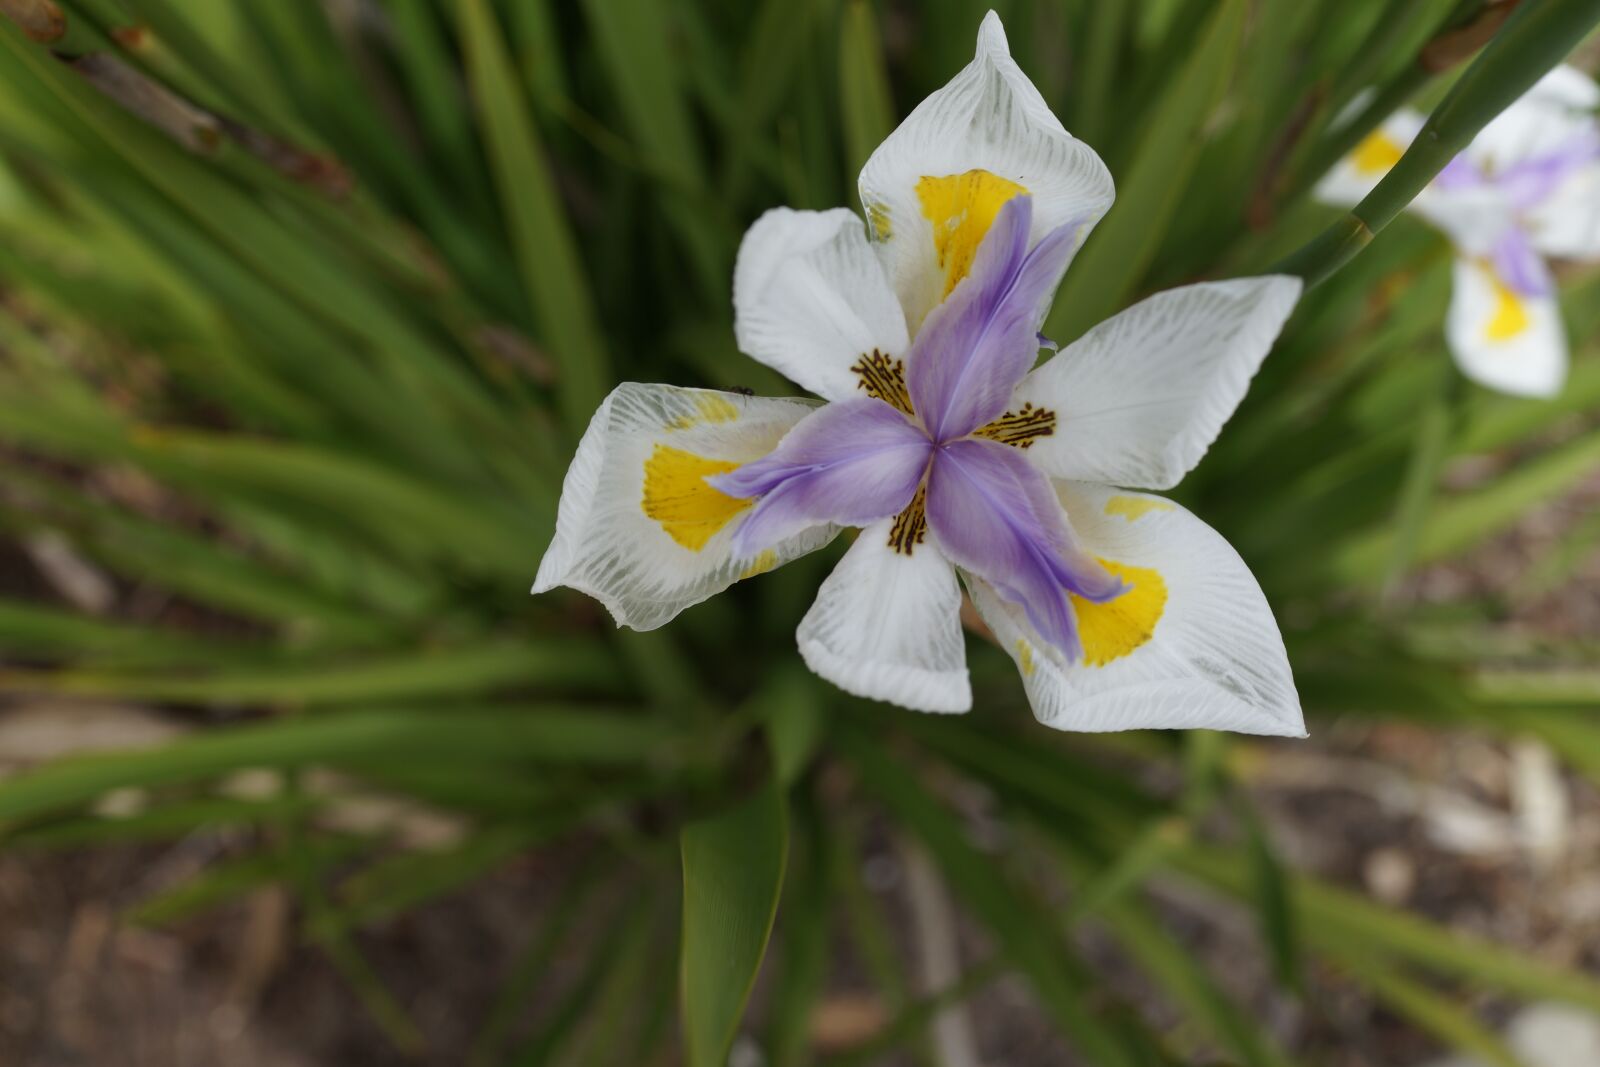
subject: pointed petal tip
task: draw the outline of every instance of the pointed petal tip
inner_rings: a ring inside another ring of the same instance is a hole
[[[1014,254],[1026,251],[1028,236],[1031,230],[1034,210],[1033,195],[1025,192],[1008,198],[1000,207],[978,247],[977,254],[981,256],[986,247],[992,249],[991,256],[998,262],[1005,262],[997,254],[1002,249],[1011,249]],[[966,285],[981,269],[976,261],[957,286]]]
[[[979,28],[977,40],[977,55],[997,55],[1009,58],[1009,46],[1003,24],[997,12],[991,8],[983,18]]]
[[[1285,296],[1296,302],[1304,289],[1304,280],[1297,275],[1283,274],[1268,275],[1274,287],[1282,291]]]
[[[555,573],[548,556],[540,561],[529,595],[539,595],[552,590],[561,584],[562,576]]]
[[[1268,736],[1299,740],[1307,739],[1309,735],[1301,706],[1297,702],[1291,705],[1276,708],[1262,707],[1260,713],[1265,721],[1259,729],[1249,731],[1260,736]]]
[[[1032,194],[1024,191],[1008,199],[1000,208],[1002,216],[1008,213],[1021,214],[1027,224],[1031,225],[1034,207],[1034,198]]]
[[[1272,338],[1274,343],[1283,326],[1296,307],[1304,291],[1304,280],[1297,275],[1287,274],[1266,274],[1236,279],[1240,281],[1252,281],[1262,287],[1262,295],[1259,301],[1257,311],[1261,321],[1272,326]]]

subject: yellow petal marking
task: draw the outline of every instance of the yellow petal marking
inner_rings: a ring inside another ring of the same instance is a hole
[[[1351,158],[1357,172],[1366,175],[1385,173],[1398,163],[1404,152],[1404,147],[1381,129],[1367,136],[1355,149]]]
[[[1084,664],[1094,667],[1103,666],[1130,653],[1150,640],[1167,602],[1167,586],[1160,573],[1153,569],[1129,566],[1102,559],[1101,564],[1132,587],[1118,598],[1105,603],[1094,603],[1069,593],[1075,611],[1079,635],[1084,651]]]
[[[1153,511],[1161,512],[1173,510],[1173,505],[1159,498],[1123,495],[1110,498],[1105,505],[1104,512],[1110,516],[1120,516],[1131,522],[1135,522],[1145,515]]]
[[[658,443],[645,463],[642,508],[644,514],[658,523],[673,540],[690,551],[700,551],[711,537],[754,501],[728,496],[705,482],[705,477],[735,470],[741,464],[708,458]]]
[[[1486,327],[1486,338],[1493,342],[1507,341],[1521,334],[1531,325],[1531,318],[1523,299],[1490,270],[1490,276],[1495,295],[1495,309]]]
[[[944,297],[949,294],[968,272],[981,242],[1003,205],[1012,198],[1029,192],[1024,186],[981,169],[973,169],[961,174],[939,177],[923,176],[917,184],[916,190],[924,216],[931,222],[938,263],[945,276]]]
[[[888,240],[892,234],[892,226],[887,206],[880,202],[870,202],[863,205],[870,225],[872,239],[880,242]]]
[[[707,393],[696,397],[696,413],[683,415],[668,422],[667,428],[675,430],[685,430],[701,424],[730,422],[736,420],[740,413],[738,407],[724,396],[714,393]]]
[[[1036,666],[1031,645],[1024,639],[1018,638],[1015,643],[1019,668],[1025,677],[1031,677],[1036,670]]]
[[[777,560],[776,552],[772,549],[765,549],[759,553],[751,563],[740,575],[741,580],[753,577],[770,571],[776,566]]]

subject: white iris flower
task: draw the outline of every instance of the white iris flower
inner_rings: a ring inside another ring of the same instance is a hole
[[[623,626],[650,630],[728,586],[821,547],[846,526],[861,530],[798,627],[799,652],[811,670],[851,693],[929,712],[965,712],[972,703],[961,624],[962,582],[992,634],[1017,663],[1036,716],[1049,726],[1076,731],[1185,726],[1302,736],[1302,717],[1281,637],[1262,592],[1232,547],[1191,513],[1145,490],[1171,488],[1198,462],[1241,398],[1301,291],[1298,278],[1275,276],[1197,284],[1157,294],[1100,325],[1035,370],[1040,326],[1071,256],[1114,199],[1112,180],[1096,153],[1069,135],[1010,56],[1001,23],[992,12],[981,25],[975,61],[916,109],[874,153],[859,178],[867,225],[851,211],[769,211],[749,229],[733,278],[739,347],[827,402],[628,383],[616,388],[591,421],[563,486],[555,538],[540,566],[534,592],[565,585],[595,596]]]
[[[1489,123],[1410,205],[1410,210],[1440,229],[1455,245],[1454,288],[1446,325],[1447,342],[1462,372],[1484,386],[1515,395],[1548,397],[1558,393],[1566,377],[1568,350],[1555,283],[1545,257],[1600,260],[1600,126],[1594,114],[1600,92],[1592,78],[1563,65],[1551,71],[1514,104]],[[1424,126],[1421,114],[1403,109],[1389,118],[1318,184],[1316,198],[1337,207],[1357,204],[1385,175]]]

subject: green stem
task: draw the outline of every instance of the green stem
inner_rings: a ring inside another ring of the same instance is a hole
[[[1372,241],[1375,231],[1360,217],[1361,205],[1344,215],[1311,241],[1270,268],[1269,272],[1299,275],[1309,286],[1317,284],[1351,259]]]

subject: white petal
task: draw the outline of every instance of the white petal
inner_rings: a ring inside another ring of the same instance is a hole
[[[1600,90],[1590,78],[1571,67],[1561,66],[1550,71],[1525,94],[1489,122],[1474,138],[1467,151],[1469,157],[1490,172],[1529,158],[1546,154],[1568,144],[1594,121],[1592,111],[1600,99]]]
[[[532,592],[541,593],[560,585],[578,589],[604,603],[619,624],[643,631],[659,627],[684,610],[747,576],[767,570],[820,547],[837,532],[829,525],[806,531],[751,559],[735,558],[729,544],[741,508],[701,483],[695,469],[701,462],[744,463],[768,453],[794,424],[818,406],[815,401],[750,397],[734,393],[625,382],[611,393],[593,417],[564,481],[555,536],[540,565]],[[695,500],[713,502],[709,512],[681,509],[663,519],[662,471],[685,472],[697,487]]]
[[[959,616],[961,595],[953,569],[931,542],[918,545],[909,557],[888,548],[892,519],[866,527],[819,590],[818,596],[797,630],[800,653],[810,670],[850,693],[926,712],[962,712],[971,708],[971,693]]]
[[[1546,73],[1524,98],[1533,98],[1574,111],[1592,111],[1600,106],[1600,87],[1590,75],[1568,64],[1560,64]]]
[[[1454,287],[1446,324],[1447,340],[1458,365],[1469,378],[1491,389],[1522,396],[1547,397],[1557,394],[1565,380],[1568,358],[1566,336],[1556,295],[1532,297],[1516,294],[1500,281],[1485,261],[1458,257],[1454,266]]]
[[[1333,166],[1314,188],[1313,195],[1318,201],[1332,206],[1347,207],[1359,203],[1389,171],[1420,130],[1425,120],[1423,114],[1409,109],[1401,109],[1388,117],[1348,155]]]
[[[902,356],[908,344],[904,316],[874,251],[869,247],[861,219],[846,208],[817,213],[778,208],[761,215],[744,236],[736,262],[733,291],[736,339],[742,351],[830,401],[861,394],[851,365],[875,349],[890,356]]]
[[[1033,440],[1028,455],[1053,477],[1150,488],[1169,488],[1199,461],[1241,399],[1300,295],[1300,279],[1277,275],[1197,284],[1157,293],[1095,327],[1022,380],[1013,397],[1013,412],[1028,404],[1056,413],[1054,434]]]
[[[1444,233],[1460,252],[1470,255],[1489,255],[1508,227],[1518,225],[1516,210],[1497,187],[1486,184],[1442,191],[1429,186],[1408,208]]]
[[[956,176],[978,169],[1022,186],[1035,199],[1031,241],[1064,224],[1080,223],[1080,241],[1111,205],[1115,190],[1109,173],[1095,151],[1066,132],[1031,82],[1011,58],[1000,19],[991,11],[980,27],[975,59],[946,85],[923,101],[870,157],[860,176],[859,192],[891,278],[913,330],[944,293],[947,280],[935,249],[933,224],[925,214],[916,188],[920,179]]]
[[[1080,607],[1079,621],[1087,654],[1081,662],[1069,665],[1031,629],[1022,611],[1003,601],[981,581],[966,578],[974,604],[1003,647],[1017,663],[1034,713],[1042,723],[1062,730],[1103,731],[1142,728],[1201,728],[1286,736],[1305,736],[1303,718],[1281,637],[1263,593],[1240,558],[1221,536],[1181,507],[1158,497],[1081,484],[1057,483],[1058,492],[1084,545],[1114,566],[1133,568],[1124,574],[1134,587],[1125,597],[1145,596],[1144,606],[1159,605],[1159,610],[1142,614],[1144,639],[1116,640],[1137,632],[1090,622]],[[1120,598],[1097,610],[1117,609]]]
[[[1582,168],[1566,179],[1551,196],[1529,212],[1527,222],[1535,247],[1548,256],[1592,261],[1600,258],[1600,161]]]

